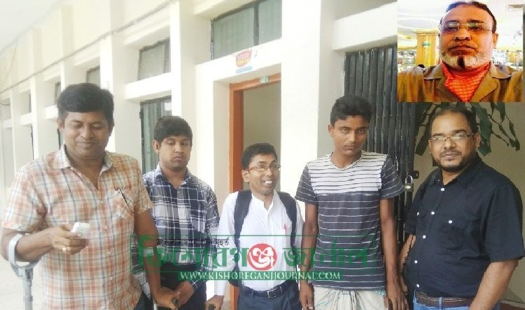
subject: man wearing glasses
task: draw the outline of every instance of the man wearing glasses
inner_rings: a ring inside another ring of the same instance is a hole
[[[241,191],[230,194],[224,203],[218,231],[219,238],[228,238],[226,243],[218,242],[218,250],[226,254],[225,264],[218,261],[218,267],[213,271],[229,273],[235,268],[244,275],[245,280],[240,281],[240,293],[238,301],[238,309],[273,310],[301,310],[298,286],[296,280],[296,264],[287,258],[291,248],[300,249],[303,222],[298,205],[290,195],[275,190],[280,174],[280,167],[275,148],[267,143],[256,143],[246,148],[242,155],[242,178],[249,186],[249,191]],[[218,310],[222,306],[227,284],[227,280],[217,280],[215,284],[215,296],[208,300],[206,310],[211,304]],[[230,250],[236,246],[241,253],[236,268],[234,261],[234,256]],[[264,276],[276,275],[268,280]],[[286,275],[290,275],[293,279],[287,279]]]
[[[409,235],[401,253],[400,261],[405,263],[405,276],[409,289],[413,292],[414,309],[499,309],[499,301],[503,295],[520,258],[525,255],[522,234],[522,203],[519,191],[510,180],[482,162],[476,151],[480,144],[480,138],[474,113],[463,108],[454,107],[438,112],[431,122],[431,135],[429,146],[432,157],[439,168],[432,172],[419,189],[415,197],[404,228]]]
[[[437,66],[432,66],[424,69],[417,67],[398,74],[398,102],[521,102],[523,98],[523,79],[522,72],[503,65],[497,67],[491,60],[492,54],[498,40],[497,27],[497,21],[488,7],[484,4],[474,1],[459,1],[449,5],[444,16],[439,23],[438,29],[440,62]]]

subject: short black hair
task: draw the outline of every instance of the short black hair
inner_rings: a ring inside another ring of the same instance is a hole
[[[186,120],[178,116],[164,116],[159,118],[155,126],[154,131],[154,140],[160,143],[166,138],[172,136],[184,136],[190,139],[191,145],[193,136],[191,128]]]
[[[433,117],[430,122],[430,129],[432,129],[433,122],[434,122],[436,118],[444,115],[448,113],[458,114],[462,114],[465,118],[466,119],[471,130],[471,133],[476,133],[478,132],[478,128],[476,120],[476,116],[475,113],[464,107],[456,106],[450,106],[448,107],[443,109],[436,113]]]
[[[491,11],[486,4],[476,1],[457,1],[453,3],[452,3],[447,7],[446,12],[447,13],[453,9],[460,6],[473,6],[477,8],[481,9],[487,12],[492,18],[493,22],[492,33],[495,33],[497,29],[497,22],[495,17]],[[440,26],[442,23],[442,18],[440,21]]]
[[[344,97],[338,98],[332,108],[330,116],[330,124],[334,127],[336,120],[345,120],[349,116],[362,116],[368,122],[370,122],[372,114],[372,107],[370,103],[365,99],[361,97],[353,95],[345,95]]]
[[[68,86],[62,91],[57,100],[58,117],[63,123],[65,120],[68,112],[79,112],[83,113],[88,112],[103,112],[108,122],[109,126],[114,126],[114,120],[113,116],[114,108],[114,103],[112,94],[108,90],[102,89],[97,85],[89,83],[81,83],[79,84],[73,84]]]
[[[245,170],[249,168],[249,165],[254,156],[261,155],[274,155],[277,161],[278,157],[274,147],[271,144],[267,143],[257,143],[247,147],[244,151],[242,155],[241,163],[242,165],[242,169]]]

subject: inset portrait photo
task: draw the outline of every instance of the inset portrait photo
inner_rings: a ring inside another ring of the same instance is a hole
[[[523,102],[523,22],[524,18],[523,1],[511,0],[458,1],[452,0],[438,0],[422,2],[418,0],[398,0],[398,102]]]

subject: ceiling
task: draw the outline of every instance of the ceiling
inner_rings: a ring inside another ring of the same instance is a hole
[[[457,0],[439,0],[425,1],[417,0],[398,0],[398,41],[400,47],[416,46],[416,42],[415,31],[429,31],[433,30],[437,32],[437,26],[448,5]],[[480,0],[487,5],[493,13],[498,21],[497,30],[499,34],[498,47],[504,49],[523,49],[523,9],[508,10],[509,5],[523,5],[525,0]]]
[[[14,42],[19,35],[30,29],[32,25],[40,21],[58,5],[68,0],[0,0],[0,28],[3,31],[0,31],[0,53],[8,46]]]

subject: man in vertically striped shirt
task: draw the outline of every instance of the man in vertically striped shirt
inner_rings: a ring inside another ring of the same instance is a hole
[[[189,161],[192,147],[192,131],[188,123],[179,116],[164,116],[159,119],[155,125],[153,147],[159,158],[159,162],[156,169],[144,174],[143,178],[150,198],[154,204],[152,215],[159,233],[159,255],[161,262],[161,285],[176,290],[178,309],[204,310],[204,304],[206,300],[206,282],[202,280],[190,280],[180,281],[179,272],[206,271],[211,271],[213,266],[213,256],[216,251],[216,237],[219,220],[216,197],[210,186],[189,172],[187,165]]]
[[[394,310],[407,309],[407,304],[399,284],[397,268],[397,245],[393,215],[393,198],[402,192],[402,185],[391,160],[386,155],[362,151],[366,140],[373,109],[365,99],[355,96],[344,96],[336,101],[332,109],[328,129],[334,143],[334,152],[308,163],[304,169],[297,190],[296,199],[304,201],[306,206],[305,222],[303,231],[302,250],[306,255],[300,271],[329,272],[340,272],[342,276],[338,279],[312,281],[313,287],[304,279],[300,284],[300,299],[304,309],[328,309],[355,310],[359,309],[382,310],[391,302]]]
[[[15,257],[22,261],[34,261],[40,259],[44,292],[43,309],[110,309],[127,310],[141,307],[140,289],[130,273],[130,256],[129,239],[134,232],[139,236],[153,236],[152,240],[144,242],[144,253],[149,259],[145,265],[153,297],[158,304],[173,309],[172,299],[176,296],[175,292],[160,286],[155,250],[157,230],[148,211],[152,206],[142,182],[140,169],[137,160],[129,156],[105,151],[114,123],[113,115],[114,105],[112,94],[93,84],[83,83],[69,86],[58,97],[58,126],[64,139],[61,149],[33,161],[22,167],[14,180],[3,226],[1,246],[2,256],[7,259],[7,248],[12,238],[18,238]],[[90,224],[90,232],[88,236],[71,232],[74,222]]]

